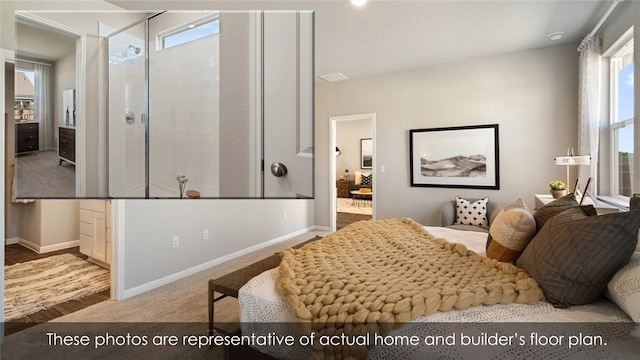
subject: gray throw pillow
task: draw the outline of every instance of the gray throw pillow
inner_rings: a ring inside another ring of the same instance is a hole
[[[535,278],[550,302],[558,307],[586,304],[595,300],[606,288],[608,283],[615,273],[627,263],[635,250],[640,226],[640,210],[597,216],[588,216],[583,207],[573,207],[551,218],[529,244],[517,261],[517,266],[522,268]]]
[[[574,194],[570,192],[570,194],[555,200],[536,210],[533,215],[536,222],[536,232],[540,231],[540,230],[549,219],[563,211],[571,207],[579,206]]]

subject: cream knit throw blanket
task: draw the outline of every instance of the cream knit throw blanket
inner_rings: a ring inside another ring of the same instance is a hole
[[[434,237],[424,230],[422,226],[407,218],[373,221],[361,221],[298,249],[283,250],[283,259],[279,267],[278,287],[285,296],[305,333],[316,332],[317,338],[323,335],[341,335],[354,336],[368,334],[387,335],[391,329],[418,317],[440,311],[447,311],[485,305],[517,303],[533,304],[544,298],[543,293],[534,279],[517,267],[478,255],[461,244],[454,244]],[[365,346],[345,346],[323,347],[318,344],[311,348],[316,359],[365,359],[368,351]]]

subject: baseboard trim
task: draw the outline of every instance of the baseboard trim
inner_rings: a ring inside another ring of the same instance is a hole
[[[80,241],[78,240],[71,241],[50,245],[45,246],[41,246],[30,241],[25,239],[20,238],[18,243],[23,246],[28,248],[34,251],[39,254],[42,254],[55,251],[60,250],[66,249],[79,246]]]
[[[18,244],[20,243],[20,239],[19,237],[15,237],[13,238],[9,238],[5,239],[5,245],[9,245]]]
[[[268,241],[258,244],[212,260],[208,261],[204,263],[167,276],[129,289],[125,289],[122,300],[141,294],[159,287],[192,275],[236,258],[264,248],[290,239],[297,236],[316,230],[316,226],[312,226],[290,233]]]

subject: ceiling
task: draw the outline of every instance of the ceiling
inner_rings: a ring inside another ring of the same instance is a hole
[[[16,24],[17,49],[18,57],[51,61],[54,62],[75,51],[76,38],[70,35],[36,24],[20,19]]]
[[[434,65],[571,42],[578,42],[593,28],[612,1],[515,0],[507,1],[434,1],[371,0],[362,7],[355,7],[347,0],[315,1],[158,1],[109,0],[109,2],[125,9],[136,10],[186,9],[193,10],[304,9],[315,10],[316,36],[316,76],[340,71],[351,78],[362,77]],[[547,35],[560,31],[565,33],[563,40],[551,41]]]

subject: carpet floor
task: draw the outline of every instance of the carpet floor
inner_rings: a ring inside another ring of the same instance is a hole
[[[15,359],[126,359],[223,359],[223,347],[218,347],[199,349],[195,347],[173,346],[139,347],[134,345],[113,346],[96,349],[92,346],[63,346],[53,347],[47,344],[47,333],[53,328],[59,334],[86,333],[97,332],[104,333],[110,331],[134,335],[139,332],[157,335],[168,335],[176,333],[206,334],[208,327],[208,279],[216,278],[243,267],[283,249],[307,240],[317,235],[327,235],[327,231],[313,231],[219,265],[185,278],[122,301],[108,300],[5,337],[5,342],[2,348],[2,358]],[[237,322],[239,318],[239,309],[236,299],[226,298],[216,303],[215,322]]]
[[[5,267],[4,291],[4,321],[20,318],[47,308],[70,300],[77,299],[108,289],[110,285],[110,278],[109,271],[103,268],[70,254],[63,254],[17,264]]]
[[[17,184],[17,198],[75,198],[75,166],[64,161],[60,164],[59,159],[55,150],[50,150],[21,155],[16,158]]]

